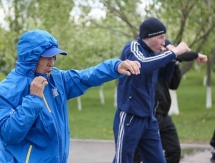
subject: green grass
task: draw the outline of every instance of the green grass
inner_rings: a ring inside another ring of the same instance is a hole
[[[186,80],[183,79],[179,88],[177,92],[179,107],[180,114],[172,116],[178,131],[179,136],[181,143],[208,143],[212,135],[215,128],[215,102],[213,99],[213,107],[210,109],[206,109],[206,87],[203,86],[203,79],[204,73],[191,70],[186,74]],[[77,102],[76,98],[69,102],[69,116],[71,132],[71,138],[90,139],[106,139],[113,140],[113,135],[112,128],[113,120],[116,108],[113,106],[114,100],[114,86],[115,82],[110,82],[105,84],[104,90],[106,103],[103,106],[100,102],[99,97],[99,88],[91,88],[86,94],[81,97],[83,106],[82,111],[78,111]],[[212,89],[212,93],[214,96],[215,92]]]
[[[206,87],[203,86],[203,73],[200,73],[191,71],[187,73],[187,78],[186,80],[182,80],[182,82],[177,92],[179,105],[180,115],[176,115],[172,116],[177,128],[181,142],[192,143],[208,143],[210,140],[212,136],[213,132],[215,128],[215,105],[215,101],[213,97],[212,100],[212,108],[208,109],[206,109]],[[212,89],[212,98],[215,93],[215,91],[213,88],[214,84],[214,80],[212,83],[213,84]]]
[[[4,79],[5,77],[5,75],[4,74],[0,72],[0,81]]]
[[[71,137],[73,138],[94,139],[113,139],[113,133],[112,128],[113,120],[116,109],[114,106],[114,86],[115,82],[113,80],[112,82],[106,83],[104,86],[105,105],[101,104],[99,97],[99,89],[98,87],[89,89],[87,93],[85,95],[81,96],[82,106],[82,110],[80,111],[78,110],[77,101],[76,99],[70,100],[69,103],[69,116],[71,132]]]

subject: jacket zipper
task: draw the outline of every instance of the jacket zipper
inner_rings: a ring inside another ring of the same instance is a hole
[[[155,108],[154,109],[154,116],[156,113],[157,109],[159,105],[159,101],[157,101],[157,104]]]
[[[29,163],[29,160],[32,149],[32,145],[30,145],[28,151],[26,159],[26,163]]]
[[[60,156],[60,151],[62,145],[61,144],[61,139],[59,135],[60,135],[59,129],[57,124],[56,121],[56,120],[53,114],[51,114],[53,118],[55,123],[54,124],[57,130],[59,142],[60,145],[59,146],[60,149],[59,150],[59,154]],[[49,112],[52,113],[52,112],[45,97],[43,93],[43,96],[42,97]]]
[[[42,97],[49,112],[51,113],[51,109],[49,108],[48,104],[44,95]]]

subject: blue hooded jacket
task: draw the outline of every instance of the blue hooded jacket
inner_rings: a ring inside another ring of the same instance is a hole
[[[70,142],[70,134],[68,120],[68,111],[67,100],[81,95],[85,93],[87,89],[93,86],[98,86],[105,82],[118,78],[122,76],[116,70],[117,66],[122,61],[118,59],[107,60],[96,66],[83,70],[74,70],[62,71],[54,67],[49,77],[44,74],[37,74],[35,71],[40,55],[47,49],[53,46],[58,47],[58,42],[52,35],[45,31],[38,29],[24,33],[19,40],[17,48],[18,52],[18,59],[16,63],[16,66],[0,84],[0,163],[66,163],[68,158]],[[35,77],[40,75],[46,78],[49,84],[45,86],[43,98],[32,94],[30,94],[30,84]]]

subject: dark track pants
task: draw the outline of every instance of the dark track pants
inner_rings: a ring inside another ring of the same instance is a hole
[[[180,144],[176,128],[173,122],[171,117],[169,116],[165,116],[157,114],[156,117],[158,121],[160,130],[161,140],[165,156],[166,160],[167,163],[178,163],[180,162],[181,152]]]
[[[170,116],[165,116],[158,114],[157,113],[156,117],[158,121],[159,125],[160,131],[161,140],[165,156],[166,160],[167,163],[178,163],[180,162],[181,152],[180,144],[176,128]],[[132,163],[140,163],[141,161],[141,159],[138,151],[136,148],[134,158],[134,162]],[[212,141],[215,146],[215,132]],[[144,163],[144,161],[142,162]]]
[[[114,128],[115,144],[116,151],[113,163],[133,163],[135,149],[138,148],[139,153],[144,163],[166,163],[163,153],[161,144],[160,137],[158,130],[158,126],[156,118],[155,118],[153,114],[151,117],[144,118],[135,116],[119,110],[117,110],[115,116],[113,130]]]
[[[215,130],[211,139],[210,144],[210,145],[215,148]]]

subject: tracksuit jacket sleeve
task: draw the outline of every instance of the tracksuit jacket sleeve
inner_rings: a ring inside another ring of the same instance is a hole
[[[171,80],[169,84],[169,88],[173,90],[177,90],[178,86],[180,85],[181,77],[182,77],[181,75],[181,71],[178,64],[177,64],[174,69],[173,75]],[[176,60],[180,62],[185,61],[191,61],[197,58],[198,57],[198,53],[196,52],[190,51],[192,52],[188,52],[181,55],[177,56]]]
[[[164,81],[168,82],[171,81],[175,67],[175,61],[172,61],[168,63],[163,67],[159,69],[159,78]]]
[[[149,72],[149,73],[155,71],[155,70],[165,66],[168,63],[176,59],[176,55],[172,51],[168,51],[154,56],[148,56],[147,52],[146,52],[142,49],[140,47],[138,43],[139,42],[133,41],[125,47],[122,53],[122,56],[126,56],[128,58],[126,59],[136,60],[140,62],[141,66],[141,71],[146,73]],[[128,54],[128,56],[124,55],[127,54]],[[123,58],[122,59],[123,61]]]
[[[0,109],[0,127],[1,139],[3,139],[5,143],[10,144],[18,143],[24,139],[26,135],[33,124],[39,113],[42,108],[42,98],[34,95],[28,95],[23,98],[22,104],[15,108],[9,104],[11,103],[6,100],[3,96],[0,96],[0,102],[2,106]]]
[[[178,86],[180,85],[181,77],[182,77],[181,74],[181,69],[180,71],[179,65],[175,65],[175,66],[172,78],[169,84],[169,88],[173,90],[177,90]]]
[[[79,96],[83,94],[87,91],[88,88],[96,86],[99,86],[104,83],[120,77],[125,76],[117,72],[118,64],[122,61],[119,59],[110,59],[112,60],[107,60],[101,63],[96,66],[83,70],[74,70],[64,71],[63,73],[65,85],[65,89],[67,93],[67,99],[70,99]]]
[[[185,53],[181,55],[177,56],[176,60],[180,62],[185,61],[191,61],[197,58],[198,57],[198,53],[196,52],[191,51],[186,53]]]

